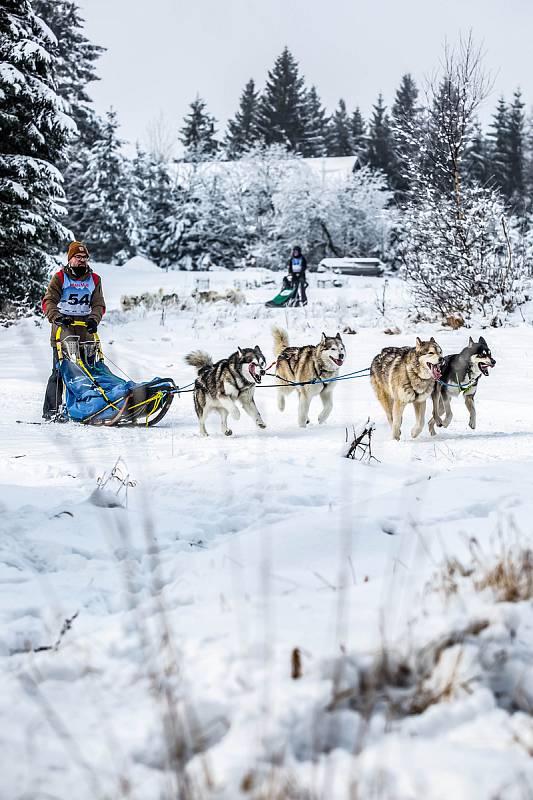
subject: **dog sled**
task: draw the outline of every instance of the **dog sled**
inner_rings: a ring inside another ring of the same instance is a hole
[[[291,280],[290,276],[285,276],[283,279],[282,287],[279,293],[271,300],[265,303],[265,306],[270,307],[283,307],[300,305],[300,301],[297,296],[298,292],[298,279]]]
[[[153,426],[159,423],[167,413],[178,388],[172,379],[155,378],[150,381],[139,383],[118,377],[106,366],[98,334],[89,335],[84,329],[83,336],[65,335],[62,326],[57,326],[56,345],[60,373],[66,388],[66,399],[63,413],[67,419],[84,424],[112,426],[139,425]],[[74,322],[73,326],[86,327],[84,322]]]

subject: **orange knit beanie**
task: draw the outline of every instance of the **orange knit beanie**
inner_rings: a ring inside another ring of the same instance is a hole
[[[69,261],[73,256],[80,255],[85,255],[88,257],[90,256],[86,247],[83,243],[76,241],[70,243],[68,250],[67,260]]]

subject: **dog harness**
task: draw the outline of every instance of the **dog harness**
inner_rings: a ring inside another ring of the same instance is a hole
[[[92,273],[86,279],[80,280],[75,280],[70,278],[63,272],[63,285],[61,297],[58,305],[58,309],[64,316],[88,316],[91,312],[91,298],[96,286],[95,280]]]

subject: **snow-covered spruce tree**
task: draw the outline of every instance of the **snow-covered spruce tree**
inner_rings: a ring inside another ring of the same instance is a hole
[[[61,222],[64,198],[61,176],[56,166],[62,158],[73,124],[65,112],[65,104],[56,91],[54,79],[53,35],[35,14],[29,0],[4,0],[0,8],[0,310],[5,311],[10,302],[18,305],[33,304],[40,298],[48,271],[55,264],[50,256],[67,233]]]
[[[493,184],[491,173],[490,154],[488,144],[480,124],[477,120],[474,124],[472,134],[465,151],[465,157],[464,159],[467,182],[482,186]]]
[[[190,103],[190,113],[185,117],[183,126],[180,130],[180,141],[184,148],[184,154],[183,161],[197,163],[211,159],[219,149],[219,142],[215,139],[216,132],[215,127],[216,119],[206,111],[206,102],[198,96]]]
[[[530,112],[528,119],[525,125],[524,142],[524,181],[526,197],[530,198],[530,209],[533,204],[533,112]]]
[[[92,44],[84,34],[84,21],[75,0],[32,0],[34,11],[50,28],[56,39],[53,52],[54,56],[54,72],[57,93],[68,103],[69,114],[76,124],[77,130],[75,141],[81,140],[85,146],[90,146],[98,137],[98,128],[95,129],[95,113],[92,101],[87,92],[87,85],[99,79],[96,73],[96,62],[106,48]]]
[[[114,263],[122,263],[135,253],[138,241],[137,220],[135,209],[135,195],[130,164],[121,151],[122,142],[117,135],[118,124],[115,111],[107,112],[105,122],[102,126],[101,135],[94,143],[87,153],[87,162],[84,174],[80,177],[78,194],[71,203],[69,219],[75,237],[85,242],[94,259]]]
[[[303,111],[305,136],[300,148],[301,155],[305,157],[320,157],[328,155],[328,120],[325,109],[322,104],[315,86],[312,86],[305,94]]]
[[[231,269],[235,267],[245,251],[245,243],[242,229],[239,224],[239,220],[236,214],[231,195],[228,191],[228,172],[211,169],[197,174],[196,197],[198,201],[198,223],[197,227],[201,252],[200,266],[207,261]]]
[[[136,153],[129,166],[131,191],[129,202],[133,223],[130,222],[130,240],[131,250],[136,254],[148,255],[147,250],[148,246],[147,242],[149,237],[147,230],[149,224],[148,220],[151,215],[156,187],[156,175],[159,162],[156,158],[150,155],[137,143]]]
[[[306,116],[305,111],[306,95],[303,77],[299,74],[299,66],[286,46],[269,73],[266,85],[260,101],[259,114],[259,130],[266,145],[280,144],[289,149],[299,153],[305,141],[305,128]]]
[[[509,132],[509,111],[508,106],[504,98],[500,96],[488,133],[488,144],[490,156],[490,175],[493,185],[501,191],[504,196],[508,196],[508,154]]]
[[[397,201],[404,201],[409,188],[408,171],[407,164],[412,156],[413,140],[412,132],[416,129],[420,110],[417,104],[418,96],[418,89],[411,75],[406,73],[402,78],[393,103],[391,113],[391,122],[393,146],[393,158],[391,166],[391,184],[395,191],[395,197]]]
[[[328,155],[335,157],[350,156],[355,154],[355,146],[352,131],[352,122],[347,112],[345,100],[341,98],[329,122],[328,141]]]
[[[144,186],[142,212],[142,220],[139,233],[140,239],[140,251],[160,267],[169,267],[177,263],[181,254],[176,243],[176,227],[178,223],[177,217],[181,210],[174,180],[171,176],[168,166],[164,161],[147,158],[142,166],[144,174]]]
[[[369,123],[368,142],[367,157],[369,166],[375,169],[379,169],[392,181],[394,173],[395,163],[394,146],[390,120],[389,116],[386,112],[386,107],[384,104],[382,95],[380,94],[376,103],[373,107],[373,113]]]
[[[228,122],[228,131],[224,143],[227,155],[232,159],[237,158],[260,141],[261,136],[258,125],[259,95],[255,88],[254,80],[250,79],[244,89],[240,99],[239,108],[234,118]]]
[[[359,156],[360,160],[363,164],[366,160],[367,141],[366,128],[366,124],[358,107],[357,107],[352,114],[350,122],[351,126],[351,131],[355,153]]]
[[[475,132],[476,112],[487,91],[487,80],[482,71],[480,54],[470,38],[460,43],[457,51],[446,48],[442,77],[432,88],[424,125],[416,131],[418,150],[411,162],[411,203],[403,218],[403,232],[399,250],[404,275],[412,282],[418,306],[444,317],[458,315],[467,320],[477,313],[484,314],[491,324],[498,324],[501,314],[510,311],[522,298],[520,286],[522,259],[512,252],[516,231],[514,220],[505,226],[503,220],[505,208],[496,190],[470,182],[465,165],[465,155]]]
[[[64,177],[64,187],[66,198],[66,208],[65,225],[72,230],[77,221],[70,217],[70,208],[79,202],[89,158],[89,149],[102,136],[103,124],[97,115],[87,91],[87,86],[98,79],[96,72],[96,62],[105,49],[90,42],[84,32],[84,21],[75,0],[33,0],[34,9],[50,28],[57,39],[54,49],[54,73],[58,92],[67,104],[69,114],[76,123],[76,131],[71,137],[67,148],[59,165]]]
[[[524,188],[525,160],[525,128],[524,105],[519,89],[514,94],[512,103],[509,110],[508,129],[508,144],[507,148],[508,158],[508,170],[509,192],[508,197],[512,209],[518,214],[523,214],[525,210],[531,203],[526,201]]]

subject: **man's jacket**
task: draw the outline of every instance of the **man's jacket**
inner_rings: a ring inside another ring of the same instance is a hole
[[[106,310],[100,277],[89,268],[81,277],[76,277],[68,265],[53,276],[43,297],[42,308],[48,320],[52,323],[51,338],[51,344],[55,345],[55,337],[57,328],[56,321],[59,317],[67,316],[73,320],[82,320],[86,322],[91,319],[99,324]]]

